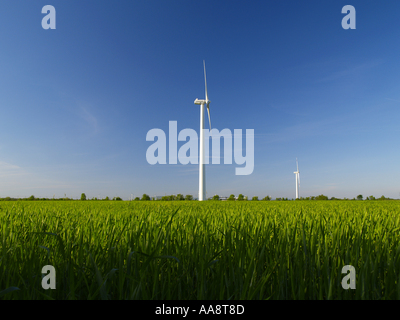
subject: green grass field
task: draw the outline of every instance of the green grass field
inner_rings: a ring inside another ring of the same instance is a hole
[[[0,203],[0,299],[214,299],[400,299],[400,201],[302,201],[218,202],[176,201],[172,202],[150,201],[146,202],[98,201],[11,201]],[[46,265],[53,265],[56,271],[56,289],[43,290],[41,269]],[[345,265],[353,265],[356,271],[356,289],[343,290],[341,282],[346,275],[340,272]]]

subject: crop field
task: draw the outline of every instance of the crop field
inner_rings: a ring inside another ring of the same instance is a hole
[[[400,201],[258,201],[225,202],[217,201],[136,201],[5,201],[0,204],[0,299],[103,299],[107,300],[132,299],[227,300],[252,299],[400,299]],[[56,271],[56,289],[42,289],[42,268],[46,265],[53,265]],[[341,271],[346,265],[354,266],[356,273],[356,289],[342,289],[342,279],[348,274]]]

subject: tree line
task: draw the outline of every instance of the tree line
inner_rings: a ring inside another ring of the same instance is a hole
[[[187,195],[183,196],[182,194],[172,195],[167,195],[160,198],[162,199],[157,199],[146,194],[143,194],[141,198],[137,197],[132,200],[137,201],[191,201],[195,200],[192,195]],[[304,197],[300,197],[299,199],[277,198],[276,197],[275,201],[289,201],[326,200],[364,200],[363,196],[361,194],[354,198],[353,199],[345,198],[342,199],[333,197],[329,198],[322,194],[318,196]],[[12,198],[10,197],[0,198],[0,201],[64,201],[68,201],[77,200],[70,198],[66,197],[62,198],[37,198],[33,195],[28,198]],[[122,201],[122,198],[118,197],[111,199],[107,196],[106,198],[102,199],[98,199],[96,196],[91,199],[87,199],[86,194],[82,192],[80,200],[83,201]],[[237,198],[233,193],[225,200],[230,201],[249,201],[248,197],[240,193]],[[395,199],[388,198],[383,195],[379,198],[375,198],[375,197],[371,195],[366,198],[365,200],[393,200]],[[260,200],[258,196],[252,197],[251,201],[270,201],[273,199],[268,195]],[[219,201],[223,199],[219,195],[215,195],[206,200]]]
[[[164,196],[160,199],[151,198],[147,194],[143,194],[142,198],[137,197],[133,200],[138,201],[148,201],[152,200],[165,201],[193,200],[193,195],[186,195],[185,197],[181,194]],[[318,196],[305,197],[301,197],[298,199],[279,198],[276,198],[275,201],[291,201],[295,200],[295,201],[318,200],[363,200],[363,196],[359,195],[355,198],[351,199],[347,198],[342,199],[333,197],[329,198],[329,197],[322,194]],[[225,200],[230,201],[248,201],[248,197],[240,193],[237,198],[233,193]],[[367,196],[366,200],[395,200],[390,198],[386,198],[383,194],[380,198],[376,198],[372,195],[368,197]],[[273,199],[268,195],[260,200],[258,196],[252,197],[251,201],[270,201]],[[222,199],[219,195],[214,195],[206,200],[214,200],[218,201]]]

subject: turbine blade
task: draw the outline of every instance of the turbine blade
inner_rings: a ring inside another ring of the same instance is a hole
[[[204,69],[205,85],[205,94],[206,100],[208,103],[208,96],[207,87],[206,76],[206,72],[205,61],[203,60]]]
[[[300,186],[300,174],[298,172],[298,176],[299,188]]]
[[[299,171],[298,168],[298,161],[296,157],[297,170],[297,173]]]
[[[211,126],[210,111],[209,104],[207,104],[207,108],[209,121],[210,129],[210,135],[211,133],[211,129],[212,131]]]

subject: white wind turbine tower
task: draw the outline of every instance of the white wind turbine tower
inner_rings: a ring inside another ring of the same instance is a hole
[[[297,158],[296,157],[297,171],[293,173],[296,175],[296,199],[300,198],[299,197],[299,193],[300,181],[300,177],[299,173],[300,173],[299,171]]]
[[[193,102],[197,105],[200,105],[200,144],[199,167],[199,201],[202,201],[206,199],[205,176],[205,155],[204,134],[204,105],[208,106],[207,107],[208,115],[210,127],[210,132],[211,130],[210,110],[209,107],[210,102],[208,98],[207,87],[205,62],[203,61],[204,68],[205,88],[205,100],[201,100],[197,99]]]

